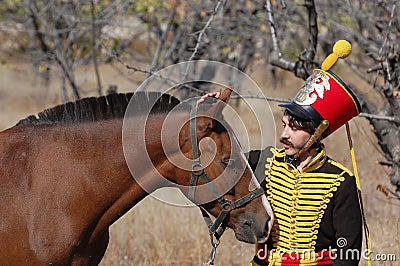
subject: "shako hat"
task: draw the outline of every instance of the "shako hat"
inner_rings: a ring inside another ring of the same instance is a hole
[[[340,40],[333,46],[333,52],[326,58],[322,64],[321,69],[315,69],[302,86],[291,103],[279,105],[287,109],[290,115],[304,120],[311,121],[317,128],[324,122],[325,127],[319,131],[329,131],[324,134],[325,137],[332,133],[360,113],[360,105],[355,95],[339,77],[329,70],[336,62],[340,58],[346,58],[351,52],[351,44],[345,40]],[[324,132],[319,132],[320,136]]]

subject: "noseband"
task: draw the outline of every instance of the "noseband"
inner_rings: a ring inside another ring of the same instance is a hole
[[[188,198],[195,203],[195,192],[198,181],[200,177],[211,191],[221,206],[221,211],[213,223],[211,218],[203,207],[199,206],[205,221],[209,230],[209,234],[211,239],[212,249],[208,263],[208,265],[214,265],[214,261],[216,250],[219,244],[219,240],[226,228],[226,224],[223,224],[230,212],[236,209],[244,206],[256,198],[264,194],[264,190],[260,187],[246,195],[235,201],[227,200],[220,194],[215,186],[208,177],[204,170],[204,168],[201,163],[199,153],[197,135],[197,122],[196,124],[197,107],[195,106],[191,109],[190,116],[190,128],[193,160],[192,165],[192,174],[188,194]],[[216,241],[213,240],[215,236]]]

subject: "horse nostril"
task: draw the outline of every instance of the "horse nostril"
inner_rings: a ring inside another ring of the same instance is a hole
[[[269,216],[266,221],[265,225],[265,229],[267,233],[268,235],[270,231],[272,226],[273,221],[273,217]]]
[[[253,224],[250,224],[252,223],[247,220],[245,220],[243,224],[244,224],[244,226],[252,227],[250,226]]]

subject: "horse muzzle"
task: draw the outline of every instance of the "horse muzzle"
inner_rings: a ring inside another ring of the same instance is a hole
[[[238,217],[238,221],[237,225],[234,230],[236,238],[240,241],[248,243],[261,243],[265,242],[268,238],[270,233],[274,218],[272,210],[264,194],[258,199],[261,200],[265,209],[257,209],[251,208],[252,210],[247,211],[243,213]],[[259,206],[258,204],[254,206]]]

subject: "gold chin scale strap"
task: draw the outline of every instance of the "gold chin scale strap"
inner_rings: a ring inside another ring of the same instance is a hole
[[[372,242],[370,236],[369,229],[366,221],[365,214],[363,206],[362,196],[361,192],[360,179],[358,173],[355,156],[354,149],[351,136],[350,129],[348,122],[346,124],[346,129],[350,151],[352,161],[354,176],[355,176],[358,193],[362,216],[364,229],[364,233],[366,238],[366,249],[372,250]],[[368,266],[372,266],[371,261],[370,252],[368,252]]]
[[[329,121],[327,120],[323,120],[319,125],[312,136],[310,136],[310,137],[306,143],[301,149],[301,150],[294,155],[294,158],[298,158],[314,144],[322,135],[329,126]]]

